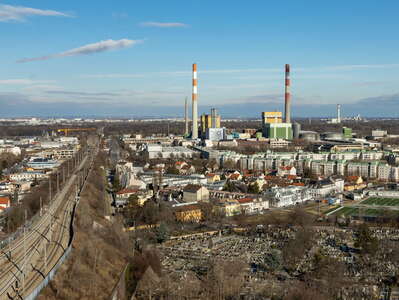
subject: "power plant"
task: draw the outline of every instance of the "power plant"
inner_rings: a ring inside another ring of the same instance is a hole
[[[195,62],[192,67],[192,139],[198,139],[198,110],[197,95],[198,91],[197,84],[197,65]]]
[[[274,111],[262,112],[262,136],[271,139],[293,139],[293,125],[291,122],[291,104],[290,81],[290,65],[285,63],[285,98],[284,96],[285,103],[284,120],[282,111]],[[225,128],[221,128],[220,117],[215,108],[211,109],[211,114],[202,114],[200,120],[201,125],[199,129],[198,114],[198,85],[197,64],[193,62],[192,69],[192,118],[191,139],[196,140],[200,135],[202,139],[217,140],[223,139],[226,134]],[[186,97],[185,106],[185,135],[189,136],[188,104]],[[295,137],[299,138],[300,128],[299,124],[295,124]]]
[[[290,65],[286,63],[285,68],[285,109],[284,122],[282,122],[282,112],[262,112],[262,132],[264,137],[272,139],[293,139],[293,130],[291,122],[291,105],[290,82]]]

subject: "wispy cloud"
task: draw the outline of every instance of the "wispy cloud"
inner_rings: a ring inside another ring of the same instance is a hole
[[[380,64],[370,65],[343,65],[331,66],[309,67],[293,67],[292,72],[297,79],[352,79],[347,75],[341,75],[341,73],[359,70],[367,70],[395,68],[399,68],[399,64]],[[281,78],[284,73],[284,68],[247,68],[245,69],[199,69],[198,73],[210,75],[227,74],[243,76],[239,79],[268,79],[273,80]],[[182,71],[166,71],[158,72],[136,73],[120,73],[98,74],[89,74],[81,75],[82,78],[108,79],[115,78],[143,78],[157,76],[182,76],[184,77],[191,76],[190,66],[188,66],[188,70]],[[252,75],[245,75],[247,74],[254,74]]]
[[[34,16],[49,16],[68,17],[72,17],[71,15],[61,12],[53,10],[45,10],[27,7],[19,6],[6,5],[2,4],[4,5],[0,5],[0,22],[21,22],[25,21],[27,17]]]
[[[17,63],[22,63],[34,61],[40,61],[55,58],[73,56],[86,55],[113,50],[120,49],[132,46],[144,42],[141,40],[131,40],[127,39],[115,40],[110,39],[94,43],[85,45],[81,47],[76,48],[59,53],[39,57],[29,58],[25,58],[17,61]]]
[[[102,97],[115,96],[119,96],[119,93],[105,92],[87,92],[75,91],[55,90],[50,90],[45,92],[48,94],[64,95],[69,96],[91,96]]]
[[[115,73],[117,74],[92,74],[82,75],[79,77],[86,78],[92,78],[96,79],[109,78],[115,78],[119,79],[124,78],[143,78],[146,76],[142,74],[126,74],[120,73],[122,74]]]
[[[399,67],[399,64],[359,64],[357,65],[341,65],[325,67],[325,69],[330,70],[336,70],[341,71],[339,70],[346,71],[358,70],[367,69],[384,69],[395,68]]]
[[[54,82],[55,81],[47,80],[40,80],[22,79],[5,79],[1,80],[0,78],[0,85],[28,85],[41,84],[45,84]]]
[[[155,22],[149,21],[151,22],[144,22],[140,23],[140,26],[145,27],[149,27],[166,28],[173,28],[184,27],[188,27],[188,24],[176,22]]]

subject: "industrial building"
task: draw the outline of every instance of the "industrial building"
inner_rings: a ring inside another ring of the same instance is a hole
[[[282,123],[282,112],[275,111],[273,112],[262,112],[262,124],[271,123]]]
[[[282,121],[282,112],[262,112],[262,132],[264,137],[271,139],[293,139],[293,133],[291,121],[291,105],[290,82],[290,67],[287,63],[285,66],[285,109],[284,124]]]
[[[201,123],[200,129],[201,127],[201,133],[205,134],[207,129],[210,128],[220,128],[221,121],[221,117],[220,116],[217,112],[215,108],[212,108],[211,110],[211,114],[203,114],[202,113],[200,121]]]
[[[343,127],[342,130],[342,132],[343,138],[347,139],[348,138],[352,138],[352,129],[347,127]]]
[[[202,114],[200,120],[200,125],[201,137],[208,140],[215,141],[219,141],[225,139],[226,139],[226,132],[225,128],[221,128],[221,116],[216,112],[218,111],[214,108],[211,109],[211,114]]]
[[[267,138],[274,139],[291,139],[293,138],[292,125],[291,123],[267,123],[263,125],[263,136]]]

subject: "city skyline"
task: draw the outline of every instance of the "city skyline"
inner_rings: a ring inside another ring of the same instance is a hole
[[[33,4],[22,1],[0,3],[0,25],[4,30],[0,74],[0,102],[3,116],[31,115],[36,116],[67,115],[136,116],[141,114],[159,116],[182,116],[184,111],[184,99],[191,94],[191,64],[198,63],[199,114],[215,105],[223,116],[256,117],[264,110],[283,110],[284,88],[284,64],[289,63],[291,67],[293,117],[320,116],[331,116],[335,114],[335,104],[342,103],[343,117],[359,113],[365,116],[399,116],[393,112],[398,107],[399,93],[397,87],[399,71],[398,42],[392,39],[397,22],[393,13],[399,5],[391,0],[384,7],[371,1],[355,1],[341,5],[307,1],[306,5],[293,3],[287,8],[283,4],[255,1],[249,6],[207,1],[182,5],[181,1],[171,1],[166,4],[151,2],[135,4],[128,1],[119,2],[117,6],[107,3],[98,3],[95,8],[77,1],[58,3],[42,0]]]

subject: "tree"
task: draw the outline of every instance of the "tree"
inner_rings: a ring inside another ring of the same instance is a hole
[[[249,184],[248,189],[248,193],[257,194],[261,193],[260,192],[260,189],[258,184],[255,182],[256,183]]]
[[[276,249],[271,249],[269,252],[265,253],[262,265],[263,265],[265,269],[267,269],[271,271],[277,271],[281,269],[283,265],[283,260],[281,251],[280,251]]]
[[[366,254],[373,255],[377,252],[378,248],[378,239],[372,236],[371,232],[368,227],[365,223],[359,226],[355,243],[355,247],[359,247],[362,254]]]
[[[234,169],[236,167],[236,163],[233,160],[229,159],[223,162],[223,167],[226,169]]]
[[[114,175],[113,184],[113,189],[116,191],[118,191],[122,189],[122,187],[120,183],[119,178],[117,174]]]
[[[169,237],[168,229],[165,223],[161,223],[159,227],[155,230],[155,234],[156,240],[158,243],[162,243],[166,241]]]
[[[237,190],[237,189],[233,182],[229,180],[225,183],[225,184],[223,188],[223,191],[234,192]]]

